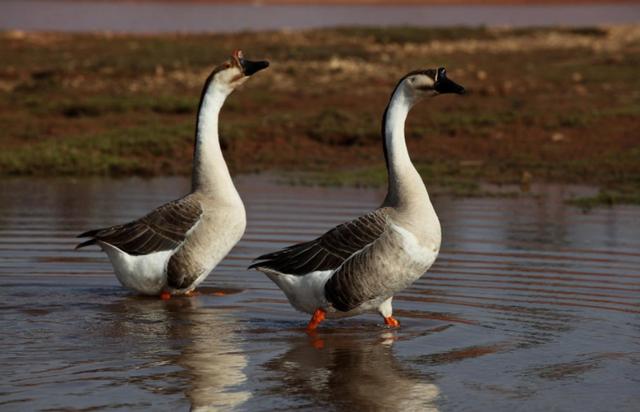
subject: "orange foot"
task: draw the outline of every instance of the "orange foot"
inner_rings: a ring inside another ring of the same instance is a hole
[[[323,309],[319,308],[314,312],[314,313],[307,327],[307,331],[311,332],[316,330],[318,326],[325,318],[326,313]]]
[[[399,321],[394,318],[393,316],[389,316],[384,318],[385,324],[391,327],[399,327],[400,325]]]
[[[167,301],[171,299],[171,294],[167,291],[163,291],[162,293],[161,291],[160,297],[162,300]]]
[[[316,337],[314,337],[311,343],[311,344],[315,349],[320,350],[324,348],[325,344],[324,340]]]
[[[185,293],[185,296],[190,297],[198,296],[200,293],[194,290],[192,290],[190,291]]]
[[[225,296],[226,294],[225,292],[221,291],[220,291],[213,292],[213,295],[216,296]]]

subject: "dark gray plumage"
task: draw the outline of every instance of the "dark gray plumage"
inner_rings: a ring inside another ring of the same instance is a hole
[[[202,209],[197,201],[189,195],[159,207],[142,218],[122,225],[118,225],[106,228],[92,230],[82,233],[78,237],[89,237],[90,239],[76,246],[76,249],[95,244],[99,241],[112,245],[131,255],[143,255],[156,252],[175,249],[185,240],[186,234],[197,222],[202,214]]]
[[[380,237],[387,227],[388,208],[380,208],[365,215],[336,227],[314,240],[294,245],[278,251],[260,256],[250,267],[275,272],[292,275],[303,276],[315,271],[334,270],[342,265],[349,266],[349,262],[355,258],[354,254],[361,251]],[[358,300],[362,303],[361,297],[351,296],[344,296],[350,289],[346,289],[341,293],[336,290],[336,286],[345,281],[345,276],[338,271],[327,284],[325,291],[328,300],[333,304],[336,309],[343,311],[349,310],[353,305],[354,300]],[[339,279],[334,280],[337,274]]]
[[[314,240],[290,246],[282,250],[259,256],[249,268],[266,269],[281,273],[302,276],[314,271],[331,270],[336,269],[348,258],[379,237],[385,228],[387,212],[384,207],[346,223],[337,226]]]
[[[393,231],[385,231],[381,236],[345,261],[328,280],[324,287],[325,296],[335,309],[342,312],[348,312],[357,308],[364,303],[377,298],[383,300],[392,296],[395,282],[402,281],[402,276],[394,276],[394,269],[380,256],[393,256],[397,258],[403,256],[401,242]]]

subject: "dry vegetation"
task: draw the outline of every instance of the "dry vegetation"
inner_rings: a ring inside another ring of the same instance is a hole
[[[221,35],[164,35],[152,36],[1,33],[0,39],[0,118],[1,132],[0,175],[126,175],[189,174],[192,151],[194,118],[202,82],[210,69],[236,47],[243,48],[249,57],[268,58],[273,64],[228,100],[222,114],[222,137],[226,158],[235,172],[285,171],[310,172],[316,181],[340,184],[377,184],[385,179],[379,133],[380,119],[390,92],[398,78],[413,68],[447,66],[450,77],[470,89],[468,96],[440,96],[417,107],[410,115],[406,132],[412,156],[427,180],[472,189],[479,180],[507,184],[524,180],[584,183],[605,186],[604,201],[638,201],[640,190],[640,77],[640,26],[573,29],[484,29],[350,28],[297,32]]]

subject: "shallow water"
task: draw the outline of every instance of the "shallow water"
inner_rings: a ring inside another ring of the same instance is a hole
[[[105,256],[95,248],[74,252],[74,235],[86,229],[123,222],[187,191],[188,181],[179,178],[108,180],[7,180],[0,182],[0,365],[0,410],[114,409],[119,410],[271,410],[275,409],[336,410],[638,410],[640,393],[640,207],[605,208],[586,214],[561,202],[568,189],[557,187],[540,188],[540,198],[434,199],[445,232],[441,256],[426,276],[394,299],[395,313],[403,325],[397,330],[386,329],[375,315],[325,322],[315,337],[303,333],[307,317],[292,310],[279,290],[262,274],[245,270],[253,256],[316,236],[335,224],[358,215],[377,205],[383,195],[379,190],[331,189],[277,186],[261,178],[244,177],[237,182],[248,210],[249,224],[244,239],[208,278],[199,297],[162,300],[135,296],[118,285]]]
[[[560,25],[571,26],[581,26],[622,23],[636,23],[640,21],[640,4],[538,5],[370,6],[330,6],[322,5],[304,6],[286,5],[276,6],[254,5],[223,5],[183,2],[128,2],[41,0],[1,0],[0,5],[0,29],[75,31],[150,32],[225,32],[288,29],[299,29],[353,25],[383,26],[392,25],[433,26],[479,25],[540,26]]]

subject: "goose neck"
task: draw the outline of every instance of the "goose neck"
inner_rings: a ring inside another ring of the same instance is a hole
[[[405,124],[408,114],[414,103],[412,98],[400,85],[393,95],[385,113],[383,130],[385,154],[388,173],[388,193],[384,204],[401,208],[422,203],[429,202],[428,195],[422,179],[411,161],[405,139]]]
[[[213,84],[208,84],[203,92],[197,118],[192,181],[192,190],[202,192],[206,194],[226,196],[237,194],[221,150],[219,138],[219,113],[228,95],[226,91]]]

